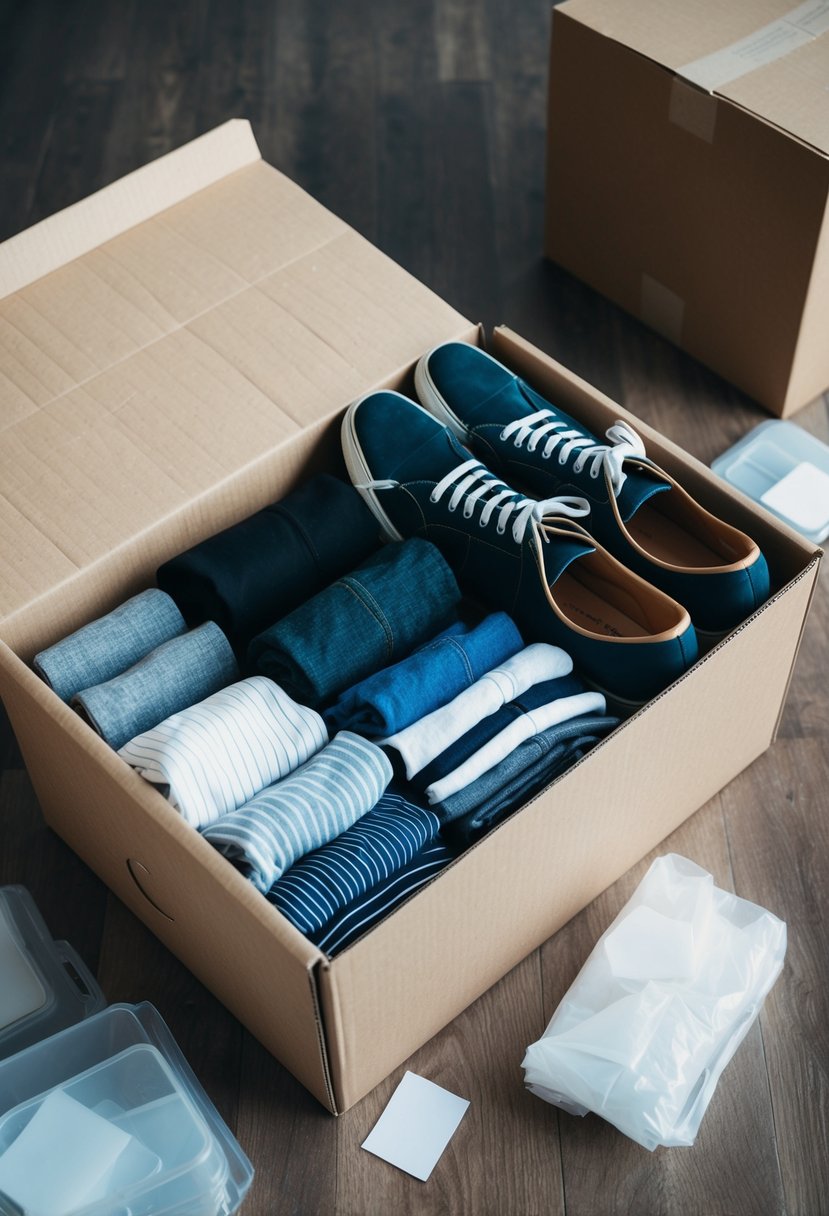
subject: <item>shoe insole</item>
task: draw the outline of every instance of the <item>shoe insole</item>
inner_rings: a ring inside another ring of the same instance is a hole
[[[559,609],[572,623],[589,632],[612,637],[651,637],[650,629],[607,600],[566,571],[557,581],[551,593]]]
[[[681,523],[669,517],[654,505],[644,504],[627,526],[627,531],[634,541],[649,555],[657,560],[674,566],[692,568],[719,566],[730,563],[734,558],[725,557],[700,538],[691,534]]]

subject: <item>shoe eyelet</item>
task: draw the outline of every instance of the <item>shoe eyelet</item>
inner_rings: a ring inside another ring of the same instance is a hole
[[[479,520],[478,523],[479,523],[479,527],[483,528],[487,526],[482,516]]]
[[[463,513],[464,519],[470,519],[473,517],[474,511],[465,507]]]
[[[432,504],[436,504],[438,502],[438,498],[436,497],[434,493],[430,493],[429,498],[429,499]]]
[[[454,513],[457,507],[450,504],[447,509],[450,513]]]
[[[498,535],[502,536],[506,533],[506,528],[504,527],[498,526],[496,530]]]
[[[502,430],[499,434],[499,440],[504,442],[507,438],[505,430]]]
[[[560,466],[564,466],[566,462],[566,458],[562,455],[559,455],[558,462]]]
[[[594,469],[591,469],[590,474],[591,478],[595,480],[599,477],[599,472],[598,468]]]

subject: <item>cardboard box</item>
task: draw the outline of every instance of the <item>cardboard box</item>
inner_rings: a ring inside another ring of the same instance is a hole
[[[752,506],[649,427],[639,426],[651,451],[711,507],[754,534],[768,555],[778,587],[773,598],[683,678],[391,916],[332,961],[326,958],[34,675],[28,663],[35,652],[149,584],[160,561],[277,498],[313,469],[339,469],[338,422],[350,399],[377,384],[410,387],[413,363],[433,343],[453,336],[479,341],[476,329],[260,159],[248,125],[236,122],[218,129],[0,247],[0,420],[0,688],[47,821],[151,929],[331,1111],[344,1111],[762,752],[774,736],[816,576],[819,551]],[[599,432],[626,412],[506,329],[495,333],[493,351]]]
[[[773,413],[786,417],[829,386],[829,110],[825,98],[829,61],[829,4],[814,0],[794,8],[788,0],[571,0],[554,10],[549,100],[546,254],[757,399]]]

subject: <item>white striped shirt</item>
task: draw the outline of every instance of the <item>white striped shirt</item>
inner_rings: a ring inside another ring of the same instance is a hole
[[[294,771],[327,743],[328,735],[322,718],[314,711],[293,701],[280,687],[265,677],[257,676],[239,682],[170,717],[151,730],[142,733],[121,748],[118,753],[148,781],[156,785],[189,824],[202,828],[244,804],[265,788]]]

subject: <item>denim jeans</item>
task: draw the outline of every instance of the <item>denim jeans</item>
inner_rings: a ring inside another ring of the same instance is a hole
[[[460,845],[468,845],[492,827],[520,804],[537,793],[574,763],[618,725],[620,719],[608,716],[588,715],[553,727],[524,743],[499,764],[463,790],[432,807],[445,824],[451,824],[450,833],[452,841]]]
[[[162,644],[126,671],[107,682],[81,691],[72,698],[71,705],[82,714],[111,747],[117,750],[135,736],[155,726],[166,718],[201,701],[239,678],[238,666],[229,643],[217,625],[209,621],[202,626]]]
[[[212,619],[224,630],[237,653],[243,657],[251,638],[365,559],[380,544],[379,525],[352,486],[328,474],[320,474],[297,488],[282,499],[165,563],[157,572],[157,584],[175,599],[190,626]]]
[[[446,626],[461,597],[454,576],[439,552],[430,542],[412,539],[387,545],[351,573],[337,581],[252,641],[249,653],[251,666],[283,687],[296,701],[314,707],[326,704],[346,688],[399,659]]]
[[[441,824],[435,814],[410,802],[399,793],[389,790],[381,797],[376,806],[337,838],[294,863],[271,888],[267,898],[305,935],[320,930],[341,909],[357,900],[406,866],[418,852],[437,836]]]
[[[330,730],[348,728],[369,737],[382,737],[399,731],[448,702],[492,668],[518,652],[523,644],[518,630],[507,614],[500,612],[489,615],[473,629],[458,622],[394,666],[383,669],[346,691],[324,716]]]
[[[76,693],[109,680],[127,670],[161,644],[186,632],[185,621],[172,599],[161,591],[151,588],[131,598],[108,614],[93,621],[35,656],[33,664],[35,670],[62,700],[69,702]]]

